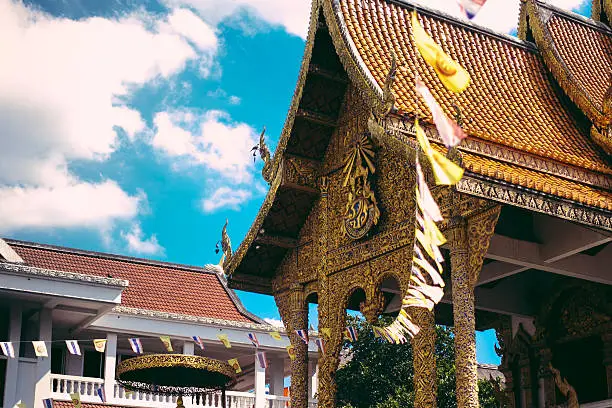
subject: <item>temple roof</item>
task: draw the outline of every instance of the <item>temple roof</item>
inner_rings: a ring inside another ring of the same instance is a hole
[[[181,314],[247,323],[261,323],[261,320],[247,312],[234,293],[226,285],[223,278],[217,273],[214,267],[201,268],[108,254],[7,239],[7,243],[23,260],[25,265],[51,270],[97,276],[119,278],[129,281],[128,287],[123,292],[121,305],[129,308]]]
[[[414,89],[416,74],[424,81],[449,116],[455,116],[458,108],[468,138],[459,146],[467,173],[456,189],[462,192],[612,230],[612,168],[604,147],[591,136],[597,112],[601,112],[612,52],[610,28],[601,23],[552,8],[536,0],[519,0],[531,5],[538,20],[550,33],[550,40],[532,42],[497,33],[487,29],[402,0],[314,0],[308,40],[295,94],[273,161],[276,173],[284,171],[281,162],[293,154],[321,163],[337,121],[348,80],[370,104],[382,98],[382,88],[394,53],[399,67],[392,91],[395,97],[395,110],[388,119],[387,138],[411,144],[415,134],[402,125],[398,111],[420,117],[433,143],[441,146],[428,109]],[[272,182],[271,189],[250,231],[229,265],[228,272],[264,279],[245,283],[252,290],[269,291],[269,281],[282,258],[294,243],[271,244],[260,239],[262,230],[295,240],[317,196],[300,190],[291,190],[281,181]],[[472,82],[465,92],[457,96],[445,90],[432,69],[424,63],[412,42],[410,14],[416,8],[423,27],[446,52],[469,72]],[[545,54],[552,44],[558,49],[564,71],[555,72]],[[527,26],[527,9],[524,3],[521,10],[524,32]],[[569,87],[581,90],[586,98],[575,99]],[[236,277],[232,275],[232,284],[240,287]]]
[[[525,27],[520,33],[523,38],[532,35],[540,50],[547,67],[568,96],[585,114],[591,122],[600,126],[604,126],[603,107],[604,95],[611,85],[612,61],[612,30],[604,24],[556,8],[548,4],[530,0],[524,4],[525,11],[522,16],[520,24]]]

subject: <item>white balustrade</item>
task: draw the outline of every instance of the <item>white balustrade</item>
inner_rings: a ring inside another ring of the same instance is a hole
[[[78,392],[82,402],[101,402],[96,390],[104,387],[104,379],[51,374],[50,378],[51,398],[58,400],[70,401],[70,393]],[[107,403],[128,406],[151,408],[176,408],[176,396],[167,396],[137,391],[128,393],[120,384],[115,384],[113,395],[106,395]],[[226,391],[226,408],[255,408],[255,394],[247,392]],[[222,398],[220,392],[205,395],[201,397],[184,397],[184,404],[187,408],[191,407],[206,408],[222,408]],[[281,396],[265,395],[266,403],[265,408],[289,408],[290,398]],[[317,408],[317,402],[312,399],[309,403],[309,408]]]
[[[83,402],[100,402],[100,398],[97,393],[97,388],[103,388],[104,379],[74,376],[51,374],[50,378],[51,396],[53,399],[64,400],[70,400],[70,393],[79,393]]]

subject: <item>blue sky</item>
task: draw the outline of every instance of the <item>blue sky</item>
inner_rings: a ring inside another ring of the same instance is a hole
[[[24,3],[0,0],[0,38],[9,39],[0,43],[0,139],[0,236],[196,265],[219,261],[214,249],[225,219],[230,219],[229,230],[235,249],[244,237],[265,195],[266,185],[260,177],[260,163],[254,164],[249,152],[265,124],[272,149],[276,145],[294,89],[303,49],[309,10],[309,0],[111,0],[37,0]],[[511,32],[517,20],[518,0],[489,0],[477,21],[503,32]],[[279,318],[272,298],[239,292],[248,309],[264,318]],[[478,359],[483,362],[500,362],[493,351],[494,333],[478,334]],[[588,0],[554,0],[555,4],[589,15]],[[431,0],[428,4],[452,13],[450,1]]]

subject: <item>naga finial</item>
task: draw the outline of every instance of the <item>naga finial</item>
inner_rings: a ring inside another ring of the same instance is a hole
[[[259,143],[252,148],[254,162],[256,157],[256,153],[258,152],[264,164],[262,171],[262,176],[266,182],[270,183],[272,179],[272,164],[271,155],[269,150],[265,141],[265,137],[266,127],[264,126],[259,138]]]
[[[222,230],[221,245],[221,249],[223,254],[220,262],[220,266],[224,269],[226,269],[223,267],[229,263],[232,256],[232,252],[231,243],[229,236],[227,232],[228,222],[227,218]],[[219,251],[219,242],[217,242],[217,247],[215,252],[218,253]]]
[[[391,55],[391,60],[390,67],[383,85],[383,89],[382,102],[378,103],[374,109],[374,113],[378,120],[382,120],[390,113],[394,106],[395,102],[395,97],[392,91],[393,84],[394,84],[397,72],[397,66],[396,55],[392,50]]]

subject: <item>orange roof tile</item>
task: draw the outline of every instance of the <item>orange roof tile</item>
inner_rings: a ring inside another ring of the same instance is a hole
[[[245,315],[230,296],[216,274],[198,268],[109,255],[10,240],[5,241],[22,257],[26,265],[46,269],[100,276],[108,276],[128,280],[130,285],[123,291],[121,306],[157,311],[251,323],[255,321]]]
[[[410,16],[411,8],[397,1],[373,0],[339,0],[333,2],[337,13],[360,58],[379,86],[383,85],[390,63],[391,50],[397,55],[398,61],[405,69],[399,73],[393,88],[397,107],[408,112],[419,112],[423,115],[429,115],[427,108],[414,91],[414,77],[417,72],[449,115],[454,113],[453,103],[460,108],[466,122],[465,127],[470,136],[560,162],[611,175],[612,170],[588,135],[588,130],[579,127],[572,116],[562,105],[537,50],[532,45],[512,39],[432,13],[420,13],[420,19],[424,27],[443,48],[450,55],[465,67],[474,81],[465,92],[456,96],[443,89],[433,70],[425,65],[412,43]]]
[[[610,85],[610,74],[612,67],[612,30],[575,14],[560,10],[535,0],[530,0],[525,7],[530,18],[529,25],[547,66],[567,94],[590,119],[598,125],[602,124],[604,94]]]

